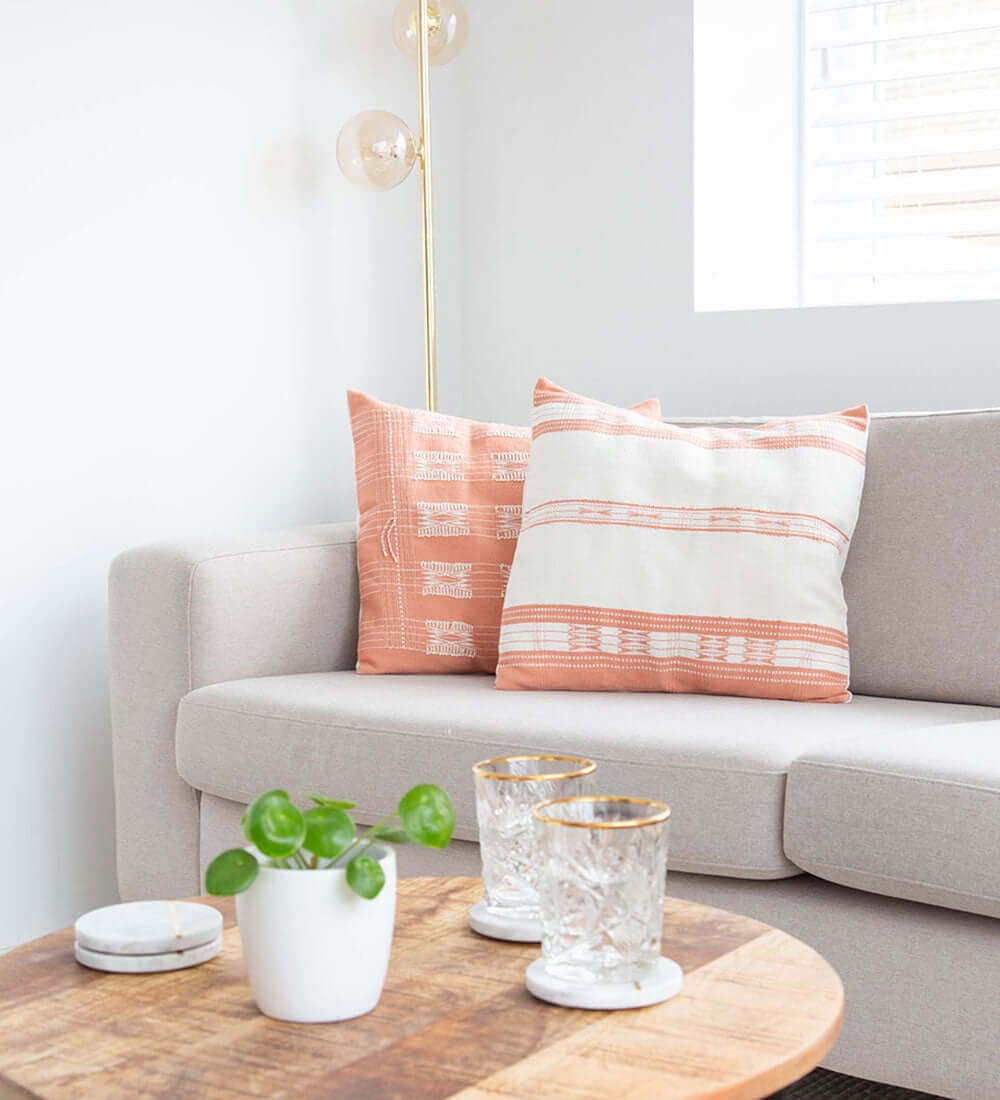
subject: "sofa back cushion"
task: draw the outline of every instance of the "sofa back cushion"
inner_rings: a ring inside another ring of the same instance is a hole
[[[875,415],[871,423],[867,471],[861,509],[844,574],[852,664],[852,689],[863,694],[1000,705],[1000,409],[962,412]]]
[[[1000,706],[1000,408],[951,412],[873,414],[870,423],[866,473],[860,511],[843,577],[848,613],[852,691],[862,694]],[[678,419],[683,424],[753,425],[761,419]]]

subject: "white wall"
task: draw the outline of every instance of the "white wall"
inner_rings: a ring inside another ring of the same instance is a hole
[[[659,395],[667,415],[786,413],[824,410],[867,400],[877,410],[1000,404],[1000,303],[983,303],[703,313],[693,312],[692,149],[692,0],[634,0],[611,9],[604,0],[507,0],[468,0],[472,29],[460,75],[462,114],[463,409],[470,415],[527,420],[532,381],[541,373],[591,394],[622,402]],[[763,18],[771,4],[752,4]]]
[[[694,6],[693,176],[694,260],[694,309],[699,310],[756,309],[792,306],[799,304],[800,240],[800,0],[772,0],[766,7],[743,0],[697,0]]]
[[[0,928],[0,948],[66,923],[87,907],[115,900],[112,794],[105,668],[106,570],[112,556],[131,545],[166,537],[277,527],[349,516],[353,510],[353,470],[343,393],[347,385],[367,386],[401,401],[421,401],[418,221],[415,181],[385,196],[356,192],[337,174],[332,153],[340,123],[362,107],[383,106],[416,122],[413,69],[393,48],[388,26],[394,0],[142,0],[112,0],[96,5],[67,0],[0,0],[0,359],[3,373],[2,425],[3,565],[0,576],[4,789],[0,810],[4,868]]]

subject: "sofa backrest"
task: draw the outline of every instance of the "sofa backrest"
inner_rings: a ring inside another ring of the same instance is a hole
[[[843,581],[848,605],[853,690],[865,694],[1000,705],[1000,409],[943,413],[880,415],[873,417],[861,510]]]
[[[851,689],[859,694],[1000,705],[1000,408],[957,412],[873,414],[862,503],[844,574],[851,662]],[[733,426],[759,424],[761,419],[684,419],[677,422]]]

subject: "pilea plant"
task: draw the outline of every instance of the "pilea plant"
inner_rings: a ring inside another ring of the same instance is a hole
[[[246,810],[241,822],[244,836],[270,866],[288,869],[307,870],[346,867],[346,879],[353,892],[370,900],[380,893],[385,880],[381,865],[366,852],[375,841],[402,845],[414,841],[426,847],[444,849],[451,839],[455,820],[452,800],[442,788],[432,784],[419,784],[408,791],[399,802],[397,810],[359,835],[349,812],[356,804],[312,794],[307,796],[315,805],[303,811],[293,804],[286,790],[271,790],[259,796]],[[218,855],[206,869],[206,889],[210,895],[225,896],[241,893],[249,888],[259,874],[260,862],[255,852],[236,847]]]

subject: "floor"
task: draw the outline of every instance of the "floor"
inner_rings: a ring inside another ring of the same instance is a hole
[[[817,1069],[799,1082],[778,1094],[782,1100],[942,1100],[927,1093],[866,1081],[821,1069]]]

